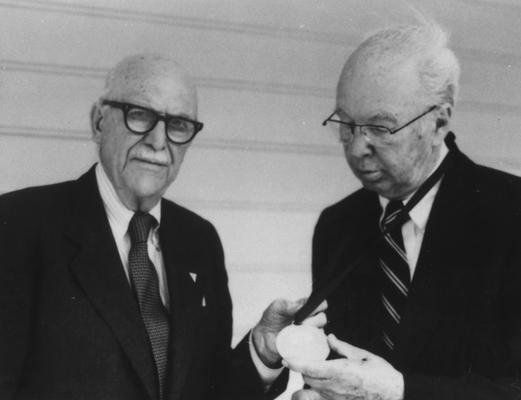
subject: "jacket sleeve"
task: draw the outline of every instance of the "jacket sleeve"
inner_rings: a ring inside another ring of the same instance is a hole
[[[34,292],[36,277],[36,248],[35,243],[37,220],[30,224],[26,223],[28,217],[25,212],[20,212],[21,206],[16,200],[5,195],[0,200],[0,398],[8,400],[14,398],[21,381],[25,358],[27,353],[34,306]]]

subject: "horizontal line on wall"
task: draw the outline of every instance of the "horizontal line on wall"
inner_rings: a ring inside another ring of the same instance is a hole
[[[51,128],[24,126],[20,126],[0,125],[0,136],[26,137],[30,138],[45,139],[72,140],[85,141],[91,141],[90,132],[82,130],[71,129]]]
[[[328,88],[313,86],[299,85],[265,82],[260,82],[247,80],[219,79],[196,77],[196,83],[201,87],[238,91],[243,91],[300,96],[307,96],[334,99],[335,94],[333,88]],[[29,62],[10,60],[0,60],[0,70],[5,71],[25,72],[48,75],[69,76],[75,76],[83,78],[88,78],[103,79],[107,72],[107,70],[99,68],[54,64]],[[460,101],[457,106],[457,111],[461,111],[487,113],[503,113],[517,116],[521,115],[521,106],[494,102]]]
[[[217,79],[207,78],[195,78],[197,84],[203,87],[222,89],[230,90],[258,92],[300,96],[305,96],[325,98],[329,98],[333,99],[335,96],[334,91],[327,88],[314,86],[290,84],[253,81],[249,80]]]
[[[54,1],[32,0],[5,0],[0,2],[0,6],[5,7],[83,16],[132,21],[154,24],[170,25],[174,27],[182,27],[194,29],[219,31],[264,36],[278,38],[286,38],[303,41],[310,41],[354,47],[361,41],[362,36],[348,35],[341,33],[331,33],[290,28],[283,28],[276,26],[261,24],[243,23],[192,17],[185,17],[155,13],[94,6],[86,6]],[[521,56],[515,54],[460,47],[453,48],[460,57],[495,64],[521,65]],[[480,6],[502,8],[510,14],[515,6],[496,3],[496,4],[480,1]],[[475,6],[468,1],[459,0],[465,4]]]
[[[505,115],[521,117],[521,107],[520,105],[492,102],[483,102],[468,100],[470,101],[459,101],[456,105],[455,109],[455,113],[467,112],[469,113],[492,114],[496,115],[499,114],[505,114]]]
[[[291,95],[319,97],[324,98],[334,98],[334,91],[326,88],[314,86],[299,85],[279,83],[263,82],[247,80],[231,79],[221,78],[217,79],[205,77],[195,77],[196,84],[201,87],[240,91],[245,91]],[[104,79],[109,69],[58,64],[40,63],[22,61],[8,60],[0,60],[0,70],[7,71],[26,72],[47,75],[68,76],[72,76],[90,79]]]
[[[86,6],[53,1],[31,0],[0,1],[0,6],[37,11],[51,12],[82,16],[121,20],[126,21],[136,21],[144,23],[167,25],[195,29],[228,32],[272,37],[277,38],[286,38],[303,41],[312,41],[346,45],[350,43],[357,43],[360,37],[300,29],[285,28],[277,26],[249,23],[241,23],[221,20],[173,15],[133,10],[94,6]]]
[[[279,275],[289,274],[306,275],[311,272],[311,268],[309,265],[295,264],[286,264],[282,263],[278,264],[244,263],[227,263],[226,265],[228,271],[236,275],[241,274],[250,274],[254,273],[259,274],[281,274]],[[310,242],[308,246],[312,246]]]
[[[198,198],[176,198],[171,199],[177,203],[190,209],[203,210],[215,210],[238,211],[249,211],[277,213],[309,213],[316,214],[330,204],[299,201],[291,202],[261,201],[263,200],[237,200],[233,199],[227,200],[214,200]],[[168,194],[166,198],[171,198]]]
[[[196,148],[217,149],[233,150],[291,154],[306,154],[320,156],[320,155],[331,156],[342,156],[343,153],[339,147],[335,145],[302,144],[265,142],[250,140],[224,139],[212,139],[196,138],[192,145]],[[0,136],[27,137],[31,138],[88,141],[91,140],[90,131],[83,130],[52,128],[43,128],[28,126],[13,126],[0,124]]]

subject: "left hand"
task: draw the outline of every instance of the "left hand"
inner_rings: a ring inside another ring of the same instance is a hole
[[[265,365],[271,368],[276,368],[280,367],[281,357],[276,347],[276,338],[279,332],[285,327],[291,324],[298,310],[304,305],[307,300],[305,297],[296,301],[292,301],[284,299],[275,299],[264,312],[260,321],[253,329],[252,333],[255,349],[261,360]],[[324,301],[312,312],[310,316],[303,321],[303,324],[311,325],[319,328],[323,328],[327,321],[325,313],[328,302]]]
[[[306,383],[325,400],[353,400],[357,399],[378,400],[402,400],[404,391],[403,375],[384,359],[364,350],[339,340],[333,335],[328,335],[328,342],[332,350],[345,358],[316,362],[311,362],[292,359],[283,361],[283,364],[292,370],[301,373]]]

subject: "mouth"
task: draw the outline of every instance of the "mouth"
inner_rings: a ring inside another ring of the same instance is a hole
[[[148,166],[154,168],[163,168],[168,167],[169,163],[167,162],[151,159],[136,157],[132,159],[132,160],[137,162],[143,165]]]
[[[357,170],[357,174],[361,179],[370,181],[374,181],[379,179],[382,175],[381,171],[377,170]]]

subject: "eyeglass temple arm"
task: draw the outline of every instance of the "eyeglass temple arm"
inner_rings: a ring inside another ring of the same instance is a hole
[[[431,107],[423,113],[418,116],[404,125],[390,132],[393,134],[399,131],[415,122],[432,111],[438,107],[439,106],[435,105]]]
[[[327,117],[322,123],[322,126],[326,126],[328,121],[336,114],[337,110],[335,110],[332,114]]]

